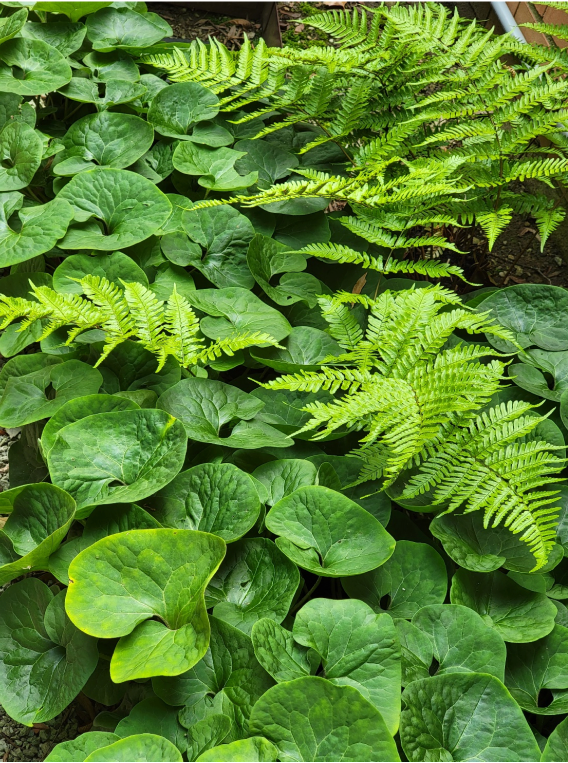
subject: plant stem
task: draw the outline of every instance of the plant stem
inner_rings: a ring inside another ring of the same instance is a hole
[[[318,576],[316,581],[312,587],[308,591],[291,610],[291,614],[295,614],[310,598],[317,589],[321,582],[322,578]]]

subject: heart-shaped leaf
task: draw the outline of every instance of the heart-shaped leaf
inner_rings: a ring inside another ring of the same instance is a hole
[[[568,315],[568,295],[565,290],[558,287],[541,284],[521,284],[498,290],[483,301],[479,308],[480,312],[490,311],[496,323],[512,331],[518,344],[523,348],[534,346],[550,351],[568,350],[568,329],[566,319]],[[510,342],[491,334],[487,336],[488,341],[501,352],[516,352],[518,348]]]
[[[220,339],[228,337],[236,333],[261,331],[267,333],[278,342],[289,334],[291,330],[291,326],[281,313],[263,302],[255,295],[246,289],[234,287],[220,289],[200,289],[188,297],[188,301],[196,308],[208,315],[201,322],[201,329],[206,336],[212,339]]]
[[[168,740],[163,737],[149,733],[145,733],[127,737],[108,746],[99,748],[88,755],[85,761],[101,763],[115,763],[136,761],[150,763],[180,763],[183,759],[179,750]]]
[[[217,381],[195,378],[182,380],[162,394],[157,403],[158,407],[167,411],[182,422],[189,438],[201,442],[214,443],[231,447],[252,449],[267,446],[285,448],[293,443],[289,438],[270,426],[253,418],[263,405],[260,400],[230,385]],[[232,431],[227,431],[229,426],[233,426]]]
[[[263,737],[255,736],[247,739],[239,740],[228,744],[224,744],[210,749],[199,756],[196,760],[199,762],[206,762],[247,761],[256,763],[277,761],[278,751],[274,745]]]
[[[109,745],[116,741],[119,741],[120,737],[111,732],[97,731],[93,731],[79,735],[76,739],[58,743],[51,751],[45,759],[46,763],[70,763],[74,761],[84,761],[88,755],[98,749]]]
[[[303,646],[295,641],[291,632],[269,618],[263,618],[254,623],[251,634],[256,657],[265,670],[279,683],[316,673],[321,663],[321,657],[314,649]]]
[[[245,154],[236,162],[235,169],[242,174],[256,172],[258,176],[258,187],[264,189],[269,188],[278,180],[289,176],[293,168],[297,167],[299,163],[297,156],[279,147],[273,143],[262,140],[240,140],[235,145],[235,149]]]
[[[340,493],[321,486],[304,486],[282,499],[272,507],[266,518],[266,528],[278,536],[275,544],[295,563],[315,574],[327,577],[338,577],[346,575],[357,575],[374,569],[385,563],[393,553],[395,544],[393,539],[373,516]]]
[[[197,268],[207,279],[220,288],[235,286],[250,290],[255,283],[247,264],[247,249],[254,235],[254,228],[246,217],[230,206],[224,206],[194,210],[190,209],[183,212],[182,217],[183,228],[191,240],[204,249],[191,255],[189,251],[185,259],[181,264]]]
[[[59,430],[54,444],[46,455],[52,482],[67,490],[78,503],[78,519],[88,516],[94,506],[103,504],[135,502],[152,494],[172,480],[182,467],[186,449],[186,437],[181,423],[162,411],[147,409],[102,413],[84,418]]]
[[[62,140],[65,149],[58,153],[53,168],[54,175],[70,176],[87,169],[92,169],[97,166],[122,169],[132,164],[149,150],[153,142],[153,128],[149,123],[137,116],[106,111],[100,113],[89,115],[73,123]]]
[[[170,85],[170,86],[161,90],[153,99],[148,113],[148,121],[153,125],[157,132],[168,137],[186,140],[191,139],[188,134],[196,123],[213,119],[219,112],[219,101],[216,95],[198,83],[189,82]]]
[[[556,401],[560,401],[562,394],[568,390],[568,351],[558,352],[550,352],[538,349],[530,349],[521,355],[522,363],[515,363],[509,366],[508,373],[518,386],[540,397]],[[551,375],[553,386],[550,387],[545,374]]]
[[[547,635],[553,628],[557,609],[545,594],[531,591],[518,585],[514,580],[500,572],[493,572],[488,574],[474,573],[460,568],[453,577],[451,589],[451,602],[467,606],[479,613],[487,624],[495,628],[506,642],[518,643],[533,642]]]
[[[210,190],[221,191],[230,191],[246,188],[254,184],[258,177],[256,171],[241,176],[234,168],[235,163],[244,153],[226,147],[216,148],[201,145],[187,141],[183,141],[177,146],[173,155],[173,164],[178,171],[184,174],[198,177],[198,184]]]
[[[307,265],[306,257],[299,253],[289,252],[289,248],[271,238],[256,234],[248,246],[247,261],[251,272],[257,282],[268,296],[279,305],[287,306],[303,300],[312,308],[317,304],[317,296],[322,293],[323,289],[319,280],[309,273],[303,273]],[[274,276],[283,273],[277,285],[273,285],[269,282]]]
[[[312,648],[321,656],[326,679],[337,685],[348,685],[354,687],[379,710],[390,733],[394,735],[398,729],[400,716],[401,658],[400,647],[393,619],[386,614],[375,614],[369,606],[358,600],[344,600],[312,599],[298,612],[293,625],[293,638],[303,646]]]
[[[197,663],[207,651],[210,631],[203,591],[225,555],[225,542],[216,536],[190,530],[157,529],[153,530],[134,530],[105,537],[81,552],[70,565],[67,611],[72,621],[85,632],[103,638],[120,638],[111,659],[111,678],[116,682],[159,675],[179,675]]]
[[[7,123],[0,133],[0,191],[4,192],[25,188],[31,181],[40,165],[43,152],[43,142],[34,129],[24,122],[16,121]]]
[[[172,160],[173,150],[173,145],[166,141],[158,141],[141,157],[129,167],[131,170],[140,174],[152,181],[154,183],[159,183],[167,177],[173,172],[174,168]]]
[[[238,539],[251,529],[258,517],[261,506],[253,479],[247,474],[232,464],[224,463],[204,463],[183,472],[148,501],[154,510],[154,516],[165,527],[200,530],[217,535],[229,543]]]
[[[66,2],[35,2],[34,5],[35,10],[58,14],[65,14],[74,23],[84,16],[95,12],[102,8],[109,6],[111,4],[110,0],[106,2],[90,2],[86,0],[77,5]]]
[[[21,207],[22,196],[10,213],[6,215],[6,208],[0,197],[0,267],[5,267],[29,260],[52,249],[56,243],[65,233],[73,217],[73,208],[66,200],[57,198],[45,204],[27,208],[18,213],[19,220],[15,221],[16,214],[11,218],[12,212]],[[7,194],[2,198],[5,199],[12,194]]]
[[[74,294],[83,294],[83,287],[77,281],[88,275],[93,275],[106,278],[121,289],[122,281],[129,283],[138,282],[148,287],[148,280],[143,270],[136,264],[134,260],[121,252],[115,252],[111,254],[96,254],[92,255],[82,254],[68,256],[56,269],[53,275],[53,288],[60,293]]]
[[[97,507],[90,515],[87,520],[82,535],[74,537],[63,544],[49,558],[49,570],[65,585],[69,585],[69,565],[79,553],[102,538],[135,529],[156,529],[161,527],[160,523],[148,512],[135,504],[123,503]]]
[[[226,621],[249,635],[255,622],[262,618],[269,618],[280,624],[286,617],[300,582],[300,576],[297,568],[278,548],[272,541],[266,538],[244,538],[228,546],[226,558],[209,584],[206,594],[207,607],[214,607],[213,613],[217,618]]]
[[[172,34],[172,30],[169,24],[155,13],[139,13],[126,7],[112,7],[102,9],[88,15],[86,23],[87,35],[95,50],[106,51],[130,47],[143,48],[153,45],[163,38]]]
[[[117,725],[114,732],[120,739],[143,733],[149,728],[158,735],[166,738],[179,749],[182,753],[186,751],[186,731],[178,720],[178,709],[168,705],[157,697],[149,697],[134,706],[127,717],[120,721]]]
[[[181,371],[177,362],[171,356],[160,371],[156,372],[156,357],[137,342],[127,341],[117,346],[104,360],[100,367],[105,377],[104,385],[106,389],[112,387],[112,394],[122,391],[151,390],[159,395],[177,383],[181,377]],[[98,359],[102,348],[98,345],[92,345],[93,352]]]
[[[425,606],[415,614],[410,624],[403,620],[395,620],[401,641],[403,670],[406,684],[417,679],[428,678],[431,672],[437,675],[466,672],[481,672],[491,674],[503,682],[505,668],[506,648],[501,636],[484,622],[480,615],[466,607],[458,605],[436,604]]]
[[[102,85],[95,81],[81,77],[73,77],[68,84],[61,88],[59,92],[67,98],[84,103],[93,103],[100,112],[119,104],[128,103],[145,96],[147,90],[144,85],[124,79],[110,79]]]
[[[320,677],[309,676],[277,685],[270,689],[258,700],[251,713],[250,734],[264,736],[276,746],[281,760],[306,761],[348,760],[353,761],[400,761],[396,745],[377,709],[352,686],[338,686]]]
[[[69,23],[57,21],[41,23],[29,22],[24,25],[21,31],[21,36],[32,39],[38,39],[43,41],[57,49],[62,55],[66,57],[80,48],[83,42],[86,32],[86,28],[84,24],[78,23]],[[15,14],[9,18],[14,18]]]
[[[285,390],[271,390],[261,388],[253,390],[251,394],[263,402],[265,406],[258,413],[257,418],[275,427],[286,434],[296,436],[296,432],[310,420],[311,414],[303,410],[305,406],[315,402],[327,403],[331,402],[333,398],[329,392],[321,390],[317,393],[309,393]],[[301,433],[297,435],[300,439],[310,439],[311,433]],[[354,459],[355,464],[359,463],[358,459]],[[367,492],[365,487],[363,492]]]
[[[520,709],[500,681],[493,676],[473,673],[448,674],[412,682],[404,691],[400,734],[403,749],[409,761],[416,762],[430,759],[460,761],[494,761],[501,760],[532,761],[539,760],[540,752],[535,739]]]
[[[441,604],[445,600],[447,589],[447,575],[445,565],[441,557],[430,545],[403,540],[397,542],[394,552],[386,564],[366,574],[342,579],[342,585],[349,596],[363,600],[376,612],[387,611],[393,617],[412,618],[421,607],[430,604]]]
[[[529,644],[514,644],[507,647],[507,665],[505,682],[514,699],[524,709],[537,715],[556,715],[568,712],[568,628],[556,624],[552,631],[543,638]],[[544,690],[552,694],[551,701],[547,701]]]
[[[11,15],[4,18],[0,19],[0,44],[13,37],[22,30],[28,15],[28,11],[26,8],[22,8]]]
[[[70,81],[72,75],[72,71],[64,56],[55,48],[41,40],[33,39],[26,39],[20,37],[3,43],[0,47],[0,90],[26,96],[32,96],[45,94],[58,89]]]
[[[163,193],[149,180],[127,170],[99,168],[82,172],[74,177],[59,194],[58,198],[68,200],[75,212],[75,218],[79,223],[71,227],[59,245],[65,249],[94,249],[112,251],[135,244],[148,238],[166,221],[171,211],[170,203]],[[101,222],[102,228],[97,224],[96,219]]]
[[[52,416],[69,400],[88,394],[96,394],[103,380],[100,372],[83,362],[76,360],[61,362],[59,358],[50,357],[49,365],[43,361],[45,357],[41,352],[28,356],[18,356],[7,362],[0,373],[0,425],[4,427],[19,427]]]
[[[267,497],[265,502],[268,506],[272,506],[284,497],[289,495],[302,486],[317,484],[317,468],[307,460],[299,459],[287,459],[271,461],[258,467],[253,473],[253,477],[261,482],[267,490]]]
[[[112,52],[105,52],[93,51],[84,56],[83,62],[90,70],[92,81],[97,83],[118,80],[130,82],[139,82],[143,85],[138,67],[130,55],[120,50],[116,50]]]
[[[65,590],[54,596],[49,587],[36,578],[29,578],[7,588],[0,597],[0,701],[5,711],[18,722],[29,725],[50,720],[60,713],[79,693],[96,666],[98,655],[96,640],[77,629],[69,620],[65,612]]]
[[[4,584],[29,571],[47,569],[49,557],[59,546],[67,534],[75,515],[76,504],[72,497],[64,491],[48,483],[38,483],[23,486],[14,498],[11,512],[0,533],[0,584]]]
[[[288,337],[283,341],[284,349],[275,347],[255,348],[251,350],[251,355],[265,365],[281,373],[296,373],[302,371],[312,371],[320,369],[323,361],[327,358],[340,355],[343,351],[339,345],[329,334],[312,327],[299,326],[293,328]]]
[[[229,741],[248,735],[248,720],[254,703],[274,682],[257,661],[250,638],[239,630],[213,616],[211,620],[211,635],[209,648],[201,661],[188,671],[175,677],[158,677],[153,679],[154,691],[168,704],[186,706],[180,713],[180,721],[189,729],[198,718],[218,713],[216,698],[220,695],[232,717],[234,724]]]

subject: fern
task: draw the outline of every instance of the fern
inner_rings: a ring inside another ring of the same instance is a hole
[[[23,330],[37,319],[47,319],[47,325],[42,335],[41,340],[63,326],[68,328],[68,345],[83,332],[96,327],[105,331],[105,339],[101,355],[95,365],[99,365],[117,345],[131,338],[158,357],[158,372],[164,365],[169,356],[173,356],[183,368],[188,368],[213,361],[224,355],[230,356],[248,347],[262,345],[281,346],[266,332],[236,332],[231,336],[206,345],[199,328],[199,321],[188,301],[174,289],[166,303],[156,298],[154,293],[139,283],[122,283],[123,290],[117,285],[101,277],[89,275],[79,280],[87,299],[75,294],[61,294],[48,287],[30,284],[35,301],[0,295],[0,330],[19,319],[23,319],[19,331]]]
[[[466,309],[454,293],[440,286],[397,292],[387,291],[375,298],[343,292],[318,300],[330,332],[346,350],[342,356],[330,358],[321,370],[285,375],[262,385],[267,388],[316,392],[323,389],[338,394],[330,403],[317,401],[304,407],[311,418],[299,432],[312,431],[315,439],[326,437],[341,427],[363,432],[357,454],[364,463],[357,483],[382,477],[384,490],[396,480],[403,480],[403,497],[410,498],[431,491],[433,504],[444,505],[446,510],[483,511],[486,526],[503,524],[527,543],[535,557],[535,569],[542,567],[555,540],[557,492],[551,489],[564,462],[549,444],[530,438],[543,417],[534,415],[531,404],[515,402],[491,406],[491,398],[501,386],[506,363],[484,344],[446,344],[457,329],[475,335],[491,333],[514,343],[511,333],[495,324],[488,314]],[[366,330],[362,330],[350,306],[350,299],[368,310]]]

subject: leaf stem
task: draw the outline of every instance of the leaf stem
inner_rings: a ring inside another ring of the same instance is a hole
[[[292,609],[290,614],[295,614],[310,598],[317,589],[321,582],[322,578],[318,576],[314,584],[308,591],[297,603]]]

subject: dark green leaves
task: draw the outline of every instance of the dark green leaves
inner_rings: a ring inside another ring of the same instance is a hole
[[[497,760],[534,761],[539,759],[540,753],[533,735],[520,709],[502,684],[495,677],[483,674],[467,673],[438,676],[413,682],[406,689],[403,695],[404,707],[401,720],[401,740],[403,748],[410,761],[439,760],[468,761],[472,760],[492,762]]]
[[[385,563],[394,552],[394,540],[374,517],[344,496],[327,488],[316,486],[299,487],[293,494],[281,499],[269,512],[266,519],[266,527],[277,536],[276,545],[295,563],[315,574],[330,577],[360,574],[376,568]]]
[[[24,188],[29,184],[40,165],[43,151],[43,143],[40,137],[30,126],[23,122],[16,121],[7,124],[0,133],[0,191],[4,192]]]
[[[0,702],[11,717],[27,725],[52,719],[62,711],[81,690],[96,666],[98,657],[96,640],[77,629],[70,621],[65,612],[65,591],[55,596],[45,584],[33,577],[7,588],[0,598]]]
[[[102,168],[82,172],[76,176],[63,188],[58,197],[69,201],[75,212],[75,222],[59,245],[65,249],[94,249],[112,251],[133,245],[147,238],[166,222],[171,210],[171,205],[163,193],[150,181],[140,175],[123,170]]]
[[[64,56],[55,48],[43,41],[34,39],[17,38],[3,43],[0,47],[0,90],[26,96],[33,96],[47,93],[63,86],[71,79],[72,71]],[[19,76],[14,76],[14,69],[18,72]]]
[[[379,612],[385,610],[394,617],[411,618],[422,607],[428,604],[441,604],[446,597],[447,585],[447,575],[445,565],[439,554],[430,545],[403,540],[398,542],[390,559],[382,566],[366,574],[342,579],[342,586],[351,597],[361,599],[371,606],[374,611]]]
[[[55,441],[47,456],[49,470],[53,482],[67,490],[77,501],[80,516],[87,516],[95,505],[136,501],[151,495],[170,481],[182,468],[186,447],[186,439],[182,424],[164,412],[155,410],[132,410],[106,413],[86,417],[59,430]]]
[[[183,83],[171,85],[161,91],[153,98],[148,114],[148,119],[159,133],[166,136],[179,139],[188,139],[188,132],[199,122],[212,119],[218,114],[218,99],[213,93],[197,83]]]
[[[209,637],[209,625],[203,596],[206,585],[222,560],[225,552],[225,543],[215,536],[190,530],[138,530],[112,535],[99,541],[74,558],[69,571],[70,581],[67,610],[71,619],[87,633],[104,638],[121,637],[111,659],[111,677],[116,682],[156,675],[178,675],[193,666],[206,653]]]
[[[58,198],[45,204],[21,209],[23,198],[20,194],[7,194],[0,198],[0,266],[4,267],[17,264],[31,259],[50,250],[65,233],[73,217],[73,208],[66,200]]]
[[[261,506],[253,480],[250,476],[232,464],[220,463],[207,463],[199,465],[180,474],[149,501],[154,509],[154,516],[163,526],[182,529],[193,529],[213,533],[228,542],[234,541],[246,533],[254,524],[259,514]]]
[[[277,747],[280,759],[299,761],[319,761],[334,760],[367,761],[371,760],[392,761],[400,760],[395,744],[378,710],[355,689],[349,686],[336,686],[323,678],[306,677],[277,685],[264,694],[253,709],[250,724],[251,734],[264,736]]]
[[[143,48],[151,46],[172,33],[171,27],[155,13],[139,13],[126,7],[118,7],[116,8],[104,8],[88,16],[87,23],[87,36],[95,50],[106,51],[124,48]]]

